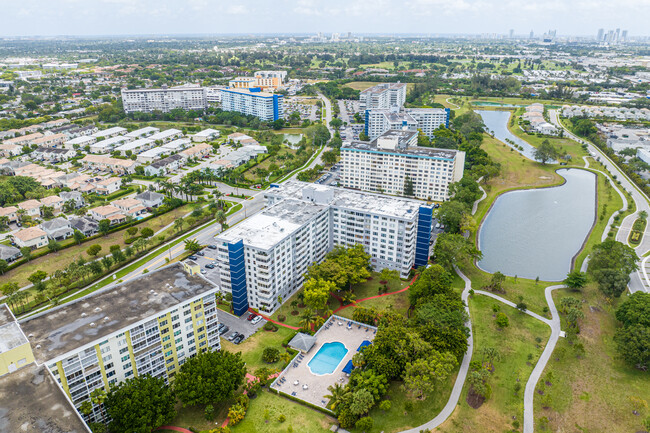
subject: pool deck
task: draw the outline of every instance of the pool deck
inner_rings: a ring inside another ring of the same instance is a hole
[[[329,400],[324,397],[330,393],[327,388],[335,383],[346,384],[349,376],[341,371],[357,352],[358,348],[364,340],[372,341],[375,336],[376,328],[368,325],[356,322],[337,316],[332,316],[315,335],[317,339],[315,344],[308,352],[297,355],[271,386],[272,388],[318,406],[325,408]],[[308,364],[324,344],[330,342],[340,342],[349,350],[332,374],[318,375],[311,372]],[[348,329],[349,321],[353,325]],[[309,389],[303,389],[305,384]]]

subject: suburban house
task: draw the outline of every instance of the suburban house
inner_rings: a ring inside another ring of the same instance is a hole
[[[210,153],[212,146],[207,143],[202,143],[187,149],[186,149],[179,153],[186,158],[197,158],[202,157]]]
[[[8,218],[9,222],[14,222],[18,220],[18,213],[17,215],[18,208],[14,206],[7,206],[9,207],[0,208],[0,217],[6,216]]]
[[[134,198],[127,198],[113,201],[112,205],[120,209],[125,215],[129,215],[134,217],[138,215],[146,212],[145,206],[143,206],[142,202]]]
[[[88,210],[91,217],[98,221],[105,219],[107,219],[113,224],[117,224],[126,221],[126,215],[124,215],[123,211],[117,207],[112,205],[106,205],[95,208]]]
[[[48,221],[41,223],[41,229],[46,233],[48,238],[58,241],[63,240],[73,235],[73,230],[70,223],[66,218],[58,217]]]
[[[0,260],[4,260],[8,263],[10,263],[18,258],[23,257],[19,249],[9,245],[0,244]]]
[[[108,177],[110,178],[103,179],[94,183],[94,192],[101,195],[108,195],[113,193],[119,190],[121,185],[121,179],[117,177]]]
[[[135,196],[135,199],[139,200],[145,208],[156,208],[162,205],[164,200],[164,195],[156,192],[150,191],[146,191],[142,193]]]
[[[74,201],[76,210],[82,207],[85,205],[85,201],[81,192],[76,191],[64,192],[59,193],[59,196],[62,200],[62,204],[63,204],[69,201]]]
[[[72,149],[57,148],[39,147],[31,153],[31,157],[37,159],[46,160],[50,162],[55,162],[66,161],[76,156],[76,150]]]
[[[230,142],[237,143],[241,142],[242,140],[253,139],[250,136],[245,134],[236,132],[231,134],[227,137]]]
[[[25,211],[25,214],[32,217],[40,217],[40,210],[42,206],[41,202],[39,200],[31,199],[32,200],[27,200],[18,204],[18,208]]]
[[[55,214],[61,211],[64,200],[58,196],[54,195],[52,196],[45,197],[40,200],[40,203],[44,206],[52,207]]]
[[[204,130],[199,132],[193,135],[191,138],[193,142],[202,142],[211,141],[219,137],[220,133],[218,130],[212,129],[206,129]]]
[[[167,153],[171,154],[176,153],[188,147],[192,142],[189,138],[180,138],[164,144],[159,147],[166,149]]]
[[[100,155],[87,155],[79,161],[84,165],[85,168],[104,170],[119,173],[131,174],[135,172],[135,167],[138,165],[135,161],[119,159]]]
[[[22,152],[22,146],[14,144],[4,143],[0,145],[0,156],[7,157],[17,156],[21,154]]]
[[[35,249],[46,246],[48,244],[48,240],[47,233],[38,227],[31,227],[29,228],[23,229],[17,232],[12,235],[15,243],[19,248],[28,247]]]
[[[39,146],[48,147],[57,147],[65,142],[68,138],[66,134],[58,134],[46,135],[36,139],[30,144]]]
[[[16,137],[8,140],[4,140],[4,144],[10,144],[22,146],[30,144],[35,140],[39,138],[43,137],[43,134],[37,132],[35,133]]]
[[[87,237],[93,236],[98,233],[98,222],[94,219],[87,217],[83,216],[78,218],[70,218],[71,229],[79,231]]]
[[[148,138],[159,143],[163,144],[182,137],[183,135],[182,131],[172,128],[154,134],[149,136]]]
[[[150,149],[138,154],[137,158],[137,162],[144,164],[151,163],[159,159],[164,155],[170,153],[169,150],[161,146],[162,147],[157,147]]]
[[[145,167],[145,174],[148,176],[163,176],[166,174],[177,170],[185,164],[185,158],[179,154],[175,154],[158,161],[154,162],[150,165]]]

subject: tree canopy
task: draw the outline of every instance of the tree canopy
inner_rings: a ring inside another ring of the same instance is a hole
[[[608,239],[602,243],[594,246],[590,258],[588,266],[588,274],[597,282],[600,289],[606,296],[618,297],[625,291],[630,279],[630,274],[638,269],[637,262],[638,258],[634,250],[630,247],[614,240]]]

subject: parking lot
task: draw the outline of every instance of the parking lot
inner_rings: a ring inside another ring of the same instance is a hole
[[[338,182],[340,178],[341,170],[341,163],[337,163],[331,167],[329,171],[324,172],[322,176],[318,179],[317,179],[315,183],[320,184],[327,185],[338,186]]]
[[[195,262],[200,265],[201,269],[201,274],[206,278],[215,284],[220,286],[220,276],[219,269],[216,262],[217,253],[217,249],[204,248],[204,249],[194,254],[190,257],[195,257]],[[211,269],[206,267],[206,265],[215,265],[215,267]]]
[[[249,321],[247,319],[250,313],[243,314],[241,318],[231,314],[219,309],[218,314],[218,320],[229,328],[229,330],[220,336],[226,341],[233,332],[237,332],[244,335],[244,340],[252,335],[267,322],[263,319],[254,325]]]

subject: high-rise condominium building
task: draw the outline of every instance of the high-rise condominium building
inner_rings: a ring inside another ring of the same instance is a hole
[[[221,106],[224,111],[234,111],[249,115],[252,115],[266,121],[273,121],[282,117],[284,112],[283,100],[283,96],[271,93],[263,92],[258,88],[229,88],[221,90]]]
[[[208,106],[205,89],[197,86],[177,86],[179,87],[151,89],[135,89],[131,90],[125,89],[121,91],[124,110],[126,113],[139,112],[151,112],[155,111],[168,112],[173,109],[179,108],[185,110],[194,110],[201,111],[205,110]]]
[[[343,186],[366,191],[379,192],[395,195],[410,193],[417,198],[438,201],[443,201],[449,199],[449,184],[460,180],[463,176],[465,153],[460,151],[417,146],[417,131],[390,130],[370,142],[356,141],[344,142],[341,148],[341,159],[342,165],[341,182]],[[405,192],[407,182],[412,186],[412,192]]]
[[[199,352],[220,348],[215,293],[218,289],[202,278],[193,274],[191,267],[176,263],[126,282],[26,319],[19,324],[29,343],[30,353],[37,364],[46,367],[77,409],[86,401],[90,401],[90,394],[96,389],[108,390],[111,385],[139,375],[149,375],[171,380],[184,362]],[[90,422],[102,422],[105,411],[95,404],[92,411],[85,419]]]
[[[421,130],[427,136],[432,137],[434,131],[442,125],[449,127],[450,110],[446,108],[445,109],[433,108],[409,108],[399,111],[395,108],[390,109],[376,109],[366,110],[365,115],[365,124],[364,131],[370,139],[374,139],[386,132],[390,130],[405,130],[414,131]]]
[[[361,110],[378,109],[388,109],[392,107],[401,108],[404,104],[406,98],[407,84],[397,82],[399,83],[382,83],[364,90],[360,92],[360,106]]]
[[[304,275],[310,264],[323,260],[327,252],[333,249],[335,245],[352,246],[360,243],[371,256],[371,265],[377,270],[387,268],[399,271],[401,277],[406,277],[412,268],[426,265],[430,253],[431,239],[432,206],[410,199],[393,197],[295,181],[288,181],[265,192],[268,208],[216,236],[222,289],[232,292],[235,314],[242,315],[250,306],[268,312],[273,312],[302,286]]]

